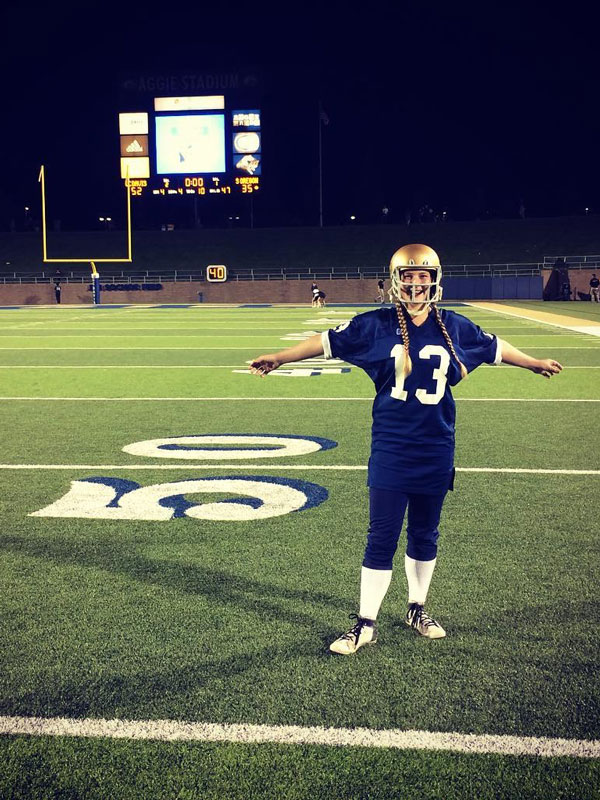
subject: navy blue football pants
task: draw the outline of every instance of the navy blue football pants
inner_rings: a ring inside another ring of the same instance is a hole
[[[416,560],[429,561],[436,558],[437,551],[438,529],[445,493],[437,495],[427,495],[370,488],[370,522],[363,564],[367,568],[385,570],[392,569],[393,558],[397,548],[405,514],[408,507],[406,555]]]

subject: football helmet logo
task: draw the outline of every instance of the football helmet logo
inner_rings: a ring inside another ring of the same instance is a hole
[[[403,304],[410,315],[414,316],[421,313],[433,303],[440,301],[442,297],[442,289],[441,285],[442,271],[439,256],[431,247],[423,244],[409,244],[400,248],[393,254],[390,262],[391,294],[392,298]],[[408,270],[415,270],[426,269],[431,277],[431,283],[423,285],[403,281],[403,273]],[[419,309],[414,308],[415,303],[419,303]],[[411,308],[407,308],[407,304],[411,304]]]

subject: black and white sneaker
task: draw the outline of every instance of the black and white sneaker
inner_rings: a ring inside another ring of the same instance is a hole
[[[415,603],[411,603],[408,608],[405,620],[406,624],[423,636],[427,638],[434,639],[444,638],[447,634],[438,622],[426,613],[422,604]]]
[[[353,627],[333,642],[330,646],[330,650],[335,653],[347,655],[355,653],[361,647],[366,644],[376,643],[377,639],[377,630],[374,621],[361,617],[356,614],[351,614],[349,618],[357,620]]]

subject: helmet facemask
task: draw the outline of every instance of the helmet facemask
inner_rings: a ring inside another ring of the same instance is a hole
[[[442,289],[441,285],[442,271],[437,254],[430,248],[424,245],[408,245],[399,249],[392,257],[390,268],[391,287],[390,294],[392,301],[400,303],[411,317],[418,316],[426,312],[432,304],[442,300]],[[430,283],[406,281],[404,275],[408,272],[427,272],[431,279]]]

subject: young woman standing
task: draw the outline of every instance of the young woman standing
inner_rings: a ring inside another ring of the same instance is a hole
[[[446,636],[444,629],[424,608],[437,557],[438,526],[446,493],[454,487],[455,405],[450,388],[483,363],[519,366],[549,378],[563,369],[554,359],[534,359],[479,327],[466,317],[435,305],[442,297],[440,260],[434,250],[423,244],[410,244],[394,252],[390,265],[391,291],[396,301],[395,306],[368,312],[279,353],[261,355],[250,364],[251,372],[263,376],[285,363],[323,355],[341,359],[365,369],[377,388],[373,408],[372,441],[368,472],[370,523],[361,573],[359,610],[352,627],[329,646],[333,652],[346,655],[355,653],[362,645],[377,642],[376,618],[392,577],[393,561],[405,515],[407,519],[407,539],[405,569],[408,585],[406,623],[420,635],[434,640]]]

